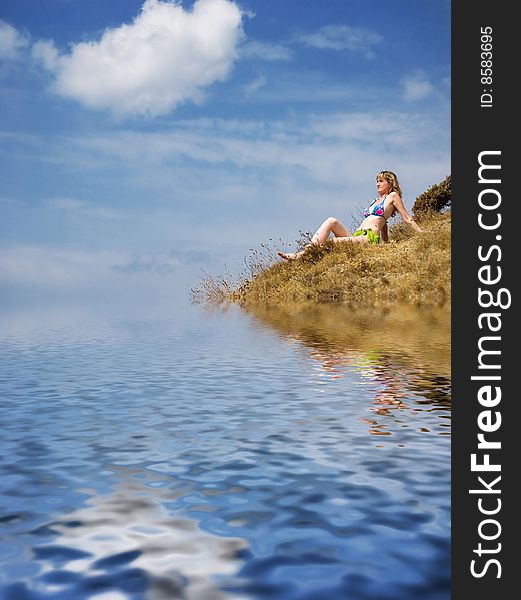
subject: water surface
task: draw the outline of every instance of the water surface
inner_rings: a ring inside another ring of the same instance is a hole
[[[61,311],[57,314],[14,314],[3,316],[0,352],[0,456],[0,599],[173,599],[396,600],[450,598],[450,374],[449,315],[442,309],[353,311],[343,307],[294,307],[283,310],[261,309],[249,314],[235,308],[211,311],[180,305],[158,315],[151,309],[124,316]]]

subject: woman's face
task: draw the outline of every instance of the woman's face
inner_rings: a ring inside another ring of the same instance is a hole
[[[378,193],[381,194],[389,194],[391,187],[388,181],[382,177],[378,177],[376,181],[376,185]]]

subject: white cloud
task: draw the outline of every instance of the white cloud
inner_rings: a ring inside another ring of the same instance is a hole
[[[311,115],[304,121],[253,121],[206,119],[180,121],[160,131],[150,132],[121,130],[58,141],[47,157],[72,170],[76,160],[82,165],[93,156],[98,157],[99,165],[93,164],[87,170],[115,169],[126,182],[159,195],[166,189],[175,189],[178,196],[212,204],[216,198],[235,204],[236,194],[230,187],[234,182],[239,184],[239,199],[248,196],[255,204],[258,190],[263,186],[270,188],[274,199],[284,197],[302,198],[307,192],[327,189],[329,194],[336,190],[342,197],[347,189],[357,198],[372,185],[373,172],[387,168],[406,174],[408,197],[424,190],[426,186],[441,180],[450,169],[450,130],[440,130],[438,121],[410,113],[385,112],[381,113],[341,113],[325,115]]]
[[[214,187],[217,180],[230,183],[235,175],[247,189],[255,190],[258,181],[271,181],[278,176],[289,179],[300,194],[303,186],[315,185],[344,189],[359,177],[362,185],[367,186],[367,173],[379,168],[391,168],[388,160],[393,159],[396,171],[409,170],[421,176],[413,186],[420,193],[423,186],[442,178],[450,167],[450,128],[446,128],[443,114],[423,115],[400,111],[356,112],[309,114],[305,119],[255,120],[201,118],[171,122],[154,131],[120,128],[73,136],[61,136],[48,140],[45,155],[40,149],[29,144],[16,151],[23,152],[80,177],[99,183],[106,180],[105,188],[116,178],[149,194],[154,190],[154,197],[164,196],[164,190],[176,190],[168,197],[185,198],[193,193],[202,194],[209,199],[220,198]],[[59,198],[53,200],[54,208],[82,211],[99,206]],[[239,196],[246,192],[241,186]],[[429,174],[426,182],[422,174]]]
[[[423,99],[430,95],[434,90],[434,88],[423,70],[418,70],[402,79],[403,89],[403,98],[408,101],[414,101]]]
[[[439,120],[409,112],[379,112],[358,112],[309,115],[304,121],[290,119],[274,121],[227,119],[202,119],[178,121],[157,131],[143,131],[128,129],[114,129],[108,132],[101,131],[74,137],[58,137],[48,142],[45,156],[37,149],[38,159],[48,161],[60,168],[92,178],[92,173],[97,173],[97,182],[103,175],[114,179],[114,170],[126,185],[137,185],[138,189],[155,190],[161,195],[165,189],[175,189],[180,198],[197,190],[211,198],[220,197],[213,186],[220,175],[225,183],[232,181],[234,172],[244,185],[254,185],[253,178],[265,181],[285,176],[301,191],[303,185],[329,186],[344,189],[359,177],[362,185],[367,186],[367,173],[379,168],[389,168],[389,157],[395,157],[396,171],[409,170],[422,176],[414,187],[420,192],[425,184],[431,184],[449,168],[450,129],[441,129]],[[82,211],[89,207],[76,200],[54,199],[54,208]],[[423,182],[424,173],[429,173],[429,179]]]
[[[263,42],[256,40],[251,40],[244,43],[240,48],[240,53],[242,57],[249,59],[268,61],[291,61],[294,56],[293,50],[284,45],[268,42]]]
[[[41,40],[33,44],[31,51],[32,57],[43,64],[45,68],[52,71],[53,70],[59,68],[59,55],[58,51],[52,42],[45,40]]]
[[[0,59],[13,60],[18,58],[21,50],[29,45],[29,41],[27,37],[21,33],[15,28],[0,18]]]
[[[178,269],[183,265],[193,266],[194,265],[207,265],[215,262],[215,256],[208,252],[197,250],[173,250],[169,253],[138,252],[133,254],[126,261],[115,264],[111,267],[116,271],[130,273],[148,272],[151,273],[170,273]]]
[[[33,54],[54,74],[53,91],[62,96],[74,99],[91,109],[108,109],[119,116],[136,114],[154,116],[168,113],[181,103],[190,100],[197,102],[202,100],[204,88],[227,77],[238,55],[237,46],[242,38],[242,14],[238,6],[230,0],[197,0],[189,12],[175,2],[164,0],[146,0],[139,15],[129,24],[106,30],[98,41],[77,43],[68,54],[60,54],[51,42],[40,42],[33,47]]]
[[[181,264],[180,259],[174,255],[167,256],[148,253],[143,254],[135,254],[126,262],[122,264],[118,264],[113,267],[116,271],[137,273],[141,272],[162,273],[169,273],[177,269]]]
[[[305,117],[285,115],[276,120],[211,119],[173,120],[152,130],[118,127],[70,136],[58,135],[46,140],[46,152],[28,142],[25,151],[37,161],[50,163],[57,174],[73,174],[87,206],[99,206],[102,198],[110,198],[110,207],[130,215],[126,221],[95,221],[81,218],[73,220],[75,239],[89,241],[98,248],[126,247],[165,255],[173,240],[178,248],[226,252],[240,260],[245,250],[258,241],[296,234],[297,228],[312,229],[328,214],[339,216],[350,226],[350,214],[368,199],[374,190],[374,175],[384,167],[398,173],[408,208],[417,195],[450,173],[450,131],[446,114],[435,111],[430,115],[406,112],[368,110],[364,112],[325,113],[309,114]],[[83,205],[56,199],[53,210],[83,211]],[[135,267],[143,270],[148,261],[138,261]],[[63,234],[58,229],[55,235],[59,240]]]
[[[91,277],[103,270],[107,271],[111,265],[127,259],[125,253],[103,252],[89,252],[74,250],[50,248],[43,246],[28,246],[15,246],[4,249],[0,258],[0,282],[12,284],[32,284],[36,285],[45,284],[62,288],[79,286],[87,288],[92,282]]]
[[[259,75],[254,79],[246,85],[244,86],[244,90],[246,95],[250,95],[254,94],[260,89],[265,86],[267,81],[265,75]]]
[[[85,202],[71,198],[56,197],[47,201],[46,204],[52,208],[62,211],[66,211],[74,215],[89,217],[102,220],[120,220],[130,218],[126,214],[121,211],[101,206],[92,206]]]
[[[320,28],[316,33],[301,33],[296,36],[295,41],[311,47],[322,49],[330,49],[340,51],[346,50],[355,53],[361,54],[366,58],[374,58],[375,54],[373,48],[383,41],[382,36],[374,31],[359,27],[353,27],[346,25],[330,25]]]

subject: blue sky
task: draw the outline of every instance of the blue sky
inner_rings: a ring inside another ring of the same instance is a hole
[[[299,0],[203,0],[173,3],[159,0],[45,0],[1,0],[0,17],[0,305],[14,305],[30,298],[35,302],[72,298],[106,297],[108,289],[138,298],[147,290],[156,295],[185,294],[204,272],[238,271],[247,252],[272,239],[293,243],[299,231],[315,229],[326,216],[335,215],[351,227],[358,210],[375,192],[374,174],[383,168],[397,171],[409,208],[418,194],[450,173],[450,2],[443,0]]]

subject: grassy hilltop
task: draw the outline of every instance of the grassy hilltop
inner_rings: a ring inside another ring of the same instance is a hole
[[[451,255],[451,214],[450,210],[451,198],[450,175],[444,181],[431,187],[416,199],[412,209],[413,215],[424,231],[420,236],[402,222],[390,226],[390,243],[375,245],[326,242],[323,246],[310,246],[303,256],[294,261],[267,264],[265,259],[256,263],[250,259],[250,273],[235,283],[225,276],[217,279],[208,276],[192,294],[194,302],[215,302],[232,301],[243,305],[263,303],[268,304],[307,301],[374,305],[399,302],[439,305],[450,301]]]

